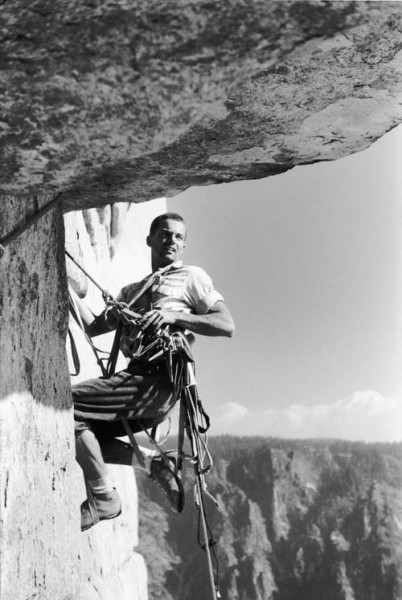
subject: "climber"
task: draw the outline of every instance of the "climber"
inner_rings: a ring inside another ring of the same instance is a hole
[[[203,269],[195,266],[185,266],[181,259],[186,241],[186,226],[182,217],[175,213],[167,213],[153,219],[146,241],[151,250],[152,273],[140,282],[127,285],[121,290],[117,300],[139,316],[136,324],[122,325],[120,348],[129,361],[126,369],[106,378],[91,379],[73,386],[73,391],[77,460],[83,470],[89,498],[81,504],[81,529],[86,530],[100,520],[116,518],[121,512],[121,502],[104,462],[131,464],[133,459],[133,447],[115,438],[127,435],[120,414],[123,405],[133,433],[151,427],[165,419],[178,399],[166,360],[150,360],[138,359],[138,341],[164,331],[182,331],[191,344],[194,339],[193,333],[209,336],[233,336],[234,322],[221,294],[214,289],[211,279]],[[160,484],[175,511],[180,512],[183,506],[183,491],[181,483],[174,470],[175,457],[169,457],[167,461],[151,452],[142,451],[139,461],[151,477]],[[108,308],[96,317],[77,296],[76,301],[87,334],[93,337],[117,328],[119,324],[119,310]]]

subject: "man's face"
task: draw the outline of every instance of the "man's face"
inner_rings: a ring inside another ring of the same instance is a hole
[[[181,259],[182,254],[185,246],[186,230],[184,223],[171,219],[166,219],[161,222],[155,232],[147,237],[147,244],[150,246],[152,255],[152,263],[154,268],[160,268],[171,264]]]

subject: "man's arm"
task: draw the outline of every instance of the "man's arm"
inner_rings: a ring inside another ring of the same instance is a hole
[[[207,336],[223,336],[230,337],[234,334],[235,328],[234,321],[229,310],[226,306],[223,301],[217,301],[214,305],[206,314],[200,315],[181,312],[162,310],[154,310],[145,314],[142,320],[143,330],[149,327],[158,328],[164,325],[175,325],[183,329],[186,329],[195,333]]]
[[[83,324],[86,332],[90,337],[94,337],[111,331],[113,327],[107,324],[105,317],[105,310],[99,316],[95,316],[86,304],[80,299],[76,293],[70,290],[74,300],[75,305],[79,312]]]
[[[86,333],[91,337],[95,337],[109,332],[116,328],[111,326],[110,326],[105,317],[105,310],[100,315],[96,316],[92,322],[86,327]]]

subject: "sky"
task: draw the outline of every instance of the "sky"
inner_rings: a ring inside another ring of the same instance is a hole
[[[260,180],[193,188],[167,201],[167,209],[181,213],[187,222],[188,234],[185,262],[206,268],[237,322],[233,339],[198,337],[194,350],[200,395],[212,421],[211,434],[265,435],[294,438],[325,437],[372,441],[402,441],[401,313],[402,277],[401,195],[402,129],[400,125],[364,151],[340,160],[295,168],[283,174]]]

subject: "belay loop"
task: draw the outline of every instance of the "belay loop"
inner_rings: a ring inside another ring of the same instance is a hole
[[[205,476],[213,466],[212,458],[208,450],[206,434],[209,428],[210,422],[199,397],[195,378],[194,361],[187,338],[182,331],[171,331],[167,326],[161,328],[151,336],[145,334],[139,329],[135,335],[132,355],[133,360],[144,360],[151,363],[155,360],[165,359],[169,375],[180,402],[180,409],[177,456],[175,474],[180,476],[184,460],[188,460],[194,465],[195,481],[195,503],[199,513],[198,528],[198,535],[200,546],[206,552],[211,593],[213,600],[220,598],[218,587],[219,569],[218,559],[214,548],[216,544],[207,521],[204,497],[208,497],[218,506],[216,499],[207,490]],[[114,374],[118,355],[123,328],[138,324],[141,316],[131,310],[131,306],[117,301],[111,294],[102,288],[66,250],[66,254],[94,284],[101,292],[106,306],[117,313],[118,321],[115,338],[108,358],[99,358],[99,349],[95,347],[90,337],[85,335],[96,356],[104,377],[110,377]],[[73,299],[70,294],[70,307],[73,317],[85,332],[84,327]],[[134,450],[139,450],[127,419],[121,417]],[[144,432],[152,438],[152,442],[158,449],[163,460],[167,461],[166,453],[143,426]],[[186,457],[183,451],[185,432],[190,443],[191,455]],[[216,577],[214,573],[211,552],[212,551],[216,564]],[[107,359],[107,367],[102,363]],[[199,540],[202,533],[203,541]]]

